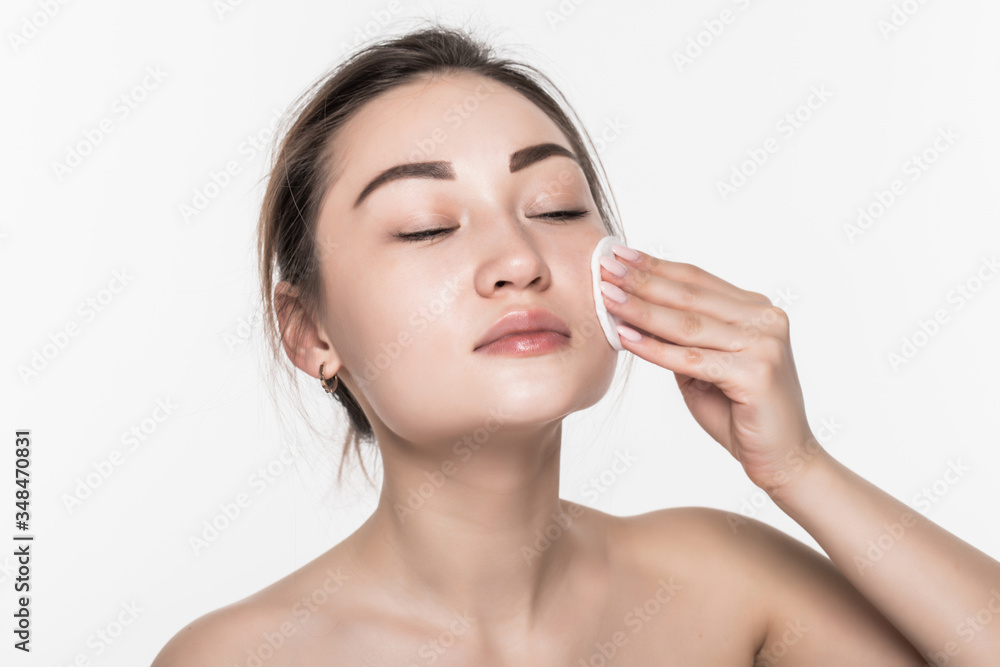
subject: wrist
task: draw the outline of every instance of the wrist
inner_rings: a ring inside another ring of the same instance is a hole
[[[819,443],[811,433],[803,449],[788,456],[788,467],[771,475],[770,479],[759,485],[779,507],[787,512],[791,508],[797,506],[804,500],[824,497],[829,486],[830,474],[836,464],[835,460]]]

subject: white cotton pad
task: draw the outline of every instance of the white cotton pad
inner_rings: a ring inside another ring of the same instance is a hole
[[[603,302],[603,293],[600,288],[601,279],[601,270],[600,257],[605,256],[614,258],[614,254],[611,249],[611,245],[625,245],[623,241],[614,236],[605,236],[597,245],[592,255],[591,264],[594,301],[598,320],[610,345],[617,351],[624,351],[616,326],[622,323],[621,318],[608,312]]]

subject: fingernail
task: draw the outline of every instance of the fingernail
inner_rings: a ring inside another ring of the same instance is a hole
[[[616,244],[611,246],[612,252],[629,261],[637,261],[639,258],[639,254],[634,250],[625,246]]]
[[[616,302],[624,304],[628,301],[628,295],[617,286],[602,280],[600,284],[600,288],[605,295]]]
[[[642,340],[642,335],[636,331],[624,325],[618,325],[617,329],[621,337],[632,342],[638,342]]]
[[[599,259],[601,265],[614,275],[620,278],[624,277],[627,273],[627,268],[622,264],[613,258],[601,256]]]

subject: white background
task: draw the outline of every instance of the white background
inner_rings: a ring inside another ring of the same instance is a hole
[[[339,542],[367,517],[377,498],[357,480],[343,492],[330,486],[338,445],[314,444],[287,467],[276,457],[299,436],[278,423],[259,366],[253,237],[267,155],[247,148],[305,87],[353,47],[358,33],[386,36],[417,25],[412,16],[468,26],[552,75],[597,138],[631,245],[666,258],[696,264],[739,286],[765,293],[786,310],[810,422],[829,452],[853,470],[993,557],[1000,558],[997,523],[1000,282],[983,262],[1000,254],[997,184],[1000,177],[1000,43],[996,39],[1000,5],[984,0],[896,4],[917,10],[888,35],[878,27],[894,13],[892,1],[641,2],[331,3],[245,1],[225,12],[210,0],[164,3],[94,1],[52,6],[20,0],[4,3],[1,28],[4,217],[0,219],[3,331],[4,536],[13,545],[13,432],[32,429],[33,653],[14,652],[8,629],[0,652],[6,664],[147,665],[171,635],[192,619],[262,588]],[[699,428],[685,408],[671,373],[639,359],[617,410],[617,383],[602,403],[566,420],[561,495],[621,516],[681,505],[710,506],[755,516],[814,546],[815,542],[747,480],[738,463]],[[230,526],[196,554],[188,541],[242,492],[252,500]],[[717,186],[771,136],[779,148],[725,201]],[[906,190],[852,242],[844,230],[896,178]],[[180,213],[230,160],[241,171],[194,217]],[[592,502],[584,486],[626,450],[637,461]],[[915,181],[906,170],[906,161],[930,148],[942,127],[957,137]],[[124,458],[88,497],[69,507],[65,499],[117,449]],[[13,546],[0,549],[0,596],[7,629],[13,608]],[[124,604],[142,611],[110,646],[96,641],[98,630],[113,629]],[[887,355],[901,352],[904,337],[921,343],[915,355],[894,369]],[[122,443],[123,432],[156,425],[133,452]],[[914,336],[939,308],[948,318],[931,336]],[[269,464],[281,473],[259,493],[253,475]],[[776,124],[797,111],[804,120],[790,138]],[[88,153],[67,174],[57,168],[79,146]],[[699,39],[704,45],[684,67],[674,57]],[[159,400],[176,406],[162,423],[150,422]],[[728,9],[732,20],[714,37],[706,26]],[[802,108],[815,86],[831,93],[824,103]],[[325,394],[310,380],[317,411],[330,410]],[[934,504],[918,505],[917,495],[937,482]],[[86,150],[105,118],[112,128]],[[958,286],[976,290],[971,300],[956,300]],[[104,301],[91,315],[87,299]],[[129,276],[120,290],[115,271]]]

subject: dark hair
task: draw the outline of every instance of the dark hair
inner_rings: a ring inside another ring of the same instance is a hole
[[[433,25],[390,39],[385,39],[361,48],[307,89],[287,112],[284,132],[273,158],[257,228],[257,247],[263,305],[263,324],[272,362],[284,368],[294,386],[295,366],[281,362],[283,355],[273,289],[277,281],[287,281],[295,287],[295,297],[310,316],[321,316],[326,311],[319,264],[325,252],[315,233],[320,204],[333,180],[336,158],[331,147],[338,130],[366,103],[396,86],[404,85],[425,74],[469,72],[487,77],[515,89],[542,109],[564,133],[578,159],[607,232],[626,240],[611,204],[615,206],[602,165],[583,140],[592,148],[593,143],[569,102],[546,75],[529,65],[496,56],[491,47],[459,29]],[[365,469],[360,444],[375,442],[372,425],[349,389],[341,381],[333,395],[346,410],[350,423],[337,476],[339,482],[345,460],[352,449]],[[572,113],[574,121],[564,112],[563,105]],[[271,391],[276,383],[272,373]]]

